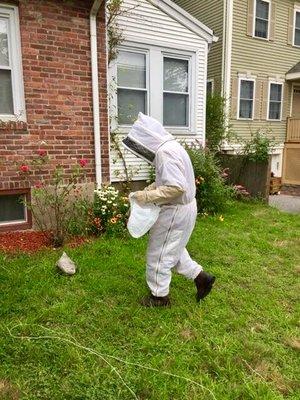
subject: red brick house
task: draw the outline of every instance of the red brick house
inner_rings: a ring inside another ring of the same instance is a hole
[[[0,0],[0,230],[27,228],[31,226],[30,216],[19,201],[19,196],[30,196],[30,189],[19,173],[17,165],[36,156],[39,149],[45,150],[54,162],[62,164],[67,174],[70,173],[72,164],[82,157],[88,159],[87,181],[100,183],[109,180],[109,147],[107,103],[107,70],[105,16],[105,0],[22,0],[16,1]],[[47,170],[41,178],[46,179],[51,171]]]

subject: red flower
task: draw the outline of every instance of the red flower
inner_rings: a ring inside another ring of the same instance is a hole
[[[29,171],[29,166],[24,164],[20,166],[20,171],[24,173],[28,173]]]
[[[40,181],[38,181],[37,183],[36,181],[35,188],[39,189],[43,187],[43,183]]]
[[[81,167],[85,167],[87,165],[88,161],[88,160],[83,158],[79,160],[79,163]]]
[[[39,148],[38,153],[40,157],[45,157],[47,154],[46,150],[40,149]]]

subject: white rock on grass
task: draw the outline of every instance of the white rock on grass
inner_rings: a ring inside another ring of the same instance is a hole
[[[76,271],[76,267],[75,263],[71,260],[65,252],[64,251],[62,255],[60,258],[57,263],[57,266],[59,270],[63,273],[67,275],[74,275]]]

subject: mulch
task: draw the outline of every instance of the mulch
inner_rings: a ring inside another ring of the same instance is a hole
[[[17,253],[21,252],[30,253],[34,253],[42,249],[46,249],[47,248],[52,249],[53,247],[50,242],[46,235],[41,232],[33,231],[17,231],[11,232],[0,233],[0,251],[8,253]],[[83,237],[74,237],[67,243],[69,247],[73,248],[79,246],[90,239]]]

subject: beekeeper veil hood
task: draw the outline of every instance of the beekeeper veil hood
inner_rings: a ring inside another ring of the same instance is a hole
[[[141,113],[139,113],[137,121],[134,124],[127,137],[123,140],[123,144],[126,148],[137,156],[143,159],[149,163],[153,165],[156,153],[161,146],[168,141],[175,140],[174,137],[165,130],[161,123],[154,119]]]

